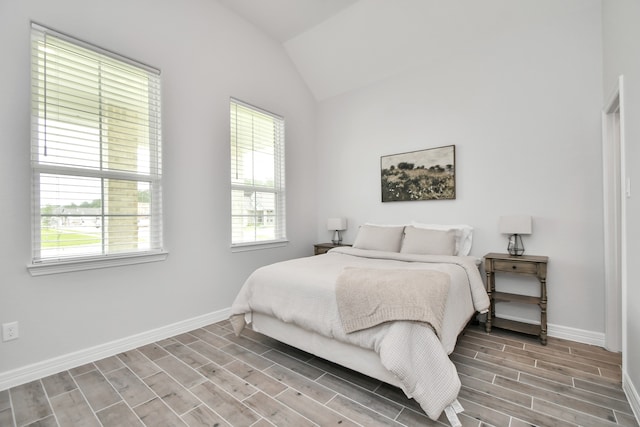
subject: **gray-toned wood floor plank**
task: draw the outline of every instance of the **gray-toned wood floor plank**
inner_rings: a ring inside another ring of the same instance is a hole
[[[595,382],[579,379],[574,379],[574,384],[577,389],[581,389],[589,391],[613,398],[621,400],[626,401],[626,396],[624,392],[621,387],[621,384],[611,385],[609,384],[605,385],[594,383]]]
[[[116,356],[112,356],[100,360],[95,362],[94,363],[99,370],[104,374],[119,369],[124,366],[121,360]]]
[[[211,345],[216,348],[220,348],[231,343],[227,339],[215,334],[210,332],[203,328],[197,329],[190,332],[190,334]],[[229,332],[225,332],[225,336],[226,334]]]
[[[0,410],[0,426],[14,427],[15,425],[13,417],[13,412],[11,408],[9,408],[11,407]]]
[[[348,396],[353,400],[368,408],[373,410],[389,418],[394,419],[398,416],[402,409],[402,406],[390,400],[382,399],[374,393],[361,388],[344,380],[329,374],[324,374],[317,382],[336,392],[336,393]]]
[[[323,375],[324,371],[287,354],[282,353],[279,351],[272,350],[261,355],[275,363],[286,366],[293,371],[302,375],[312,380],[316,380]]]
[[[11,402],[9,392],[9,390],[4,390],[0,391],[0,411],[6,410],[11,408]]]
[[[288,387],[272,377],[253,367],[239,360],[237,360],[224,366],[225,368],[243,380],[270,396],[274,396],[285,390]]]
[[[73,377],[92,371],[98,368],[93,364],[95,363],[89,363],[70,369],[69,372]]]
[[[151,361],[138,350],[132,350],[118,354],[118,358],[126,365],[137,375],[141,378],[144,378],[159,372],[161,369]]]
[[[241,335],[236,337],[234,333],[230,333],[226,335],[225,334],[224,338],[253,352],[257,354],[262,354],[268,351],[272,348],[267,346],[245,337]]]
[[[335,392],[291,370],[280,365],[276,364],[264,371],[264,372],[279,381],[307,395],[320,403],[325,403],[335,396]]]
[[[150,360],[152,361],[165,356],[169,354],[162,346],[157,343],[152,343],[138,348],[139,351]]]
[[[99,427],[101,425],[96,416],[80,391],[76,389],[69,392],[61,394],[50,399],[57,420],[60,427]]]
[[[75,377],[75,379],[80,389],[86,398],[89,404],[94,411],[98,411],[123,399],[121,397],[103,375],[98,370],[94,370]]]
[[[377,427],[380,426],[400,426],[401,424],[390,419],[386,419],[381,415],[363,406],[356,402],[341,395],[338,395],[326,405],[330,408],[342,414],[363,426]]]
[[[203,366],[210,362],[208,359],[186,345],[179,342],[174,342],[164,347],[166,350],[184,363],[192,368],[197,370],[198,368]]]
[[[184,420],[189,427],[233,427],[228,423],[219,415],[204,405],[200,405],[182,416],[183,422]]]
[[[494,374],[503,376],[508,378],[517,379],[519,370],[510,367],[504,366],[498,363],[491,363],[495,361],[486,361],[475,358],[470,358],[459,354],[454,351],[450,356],[450,359],[455,363],[463,364],[468,366]]]
[[[98,418],[104,427],[143,427],[142,421],[138,417],[129,407],[125,402],[119,402],[118,403],[102,410],[97,413]]]
[[[299,392],[292,389],[288,389],[277,396],[276,399],[294,410],[313,422],[321,426],[331,426],[354,427],[358,425],[338,412],[332,410],[326,406],[319,403]]]
[[[542,412],[550,416],[584,427],[610,427],[616,425],[616,419],[605,420],[568,407],[534,398],[533,408],[537,411]]]
[[[582,412],[610,421],[614,418],[614,413],[612,409],[594,404],[584,400],[575,398],[561,393],[544,389],[531,385],[502,378],[497,376],[496,383],[506,388],[522,394],[525,393],[531,397],[555,403],[562,406],[574,408]]]
[[[160,397],[164,403],[179,415],[181,415],[191,410],[202,403],[184,387],[164,372],[158,372],[158,373],[144,379],[144,381],[156,395]]]
[[[497,411],[492,408],[476,402],[472,400],[473,396],[469,395],[469,400],[462,396],[458,399],[464,408],[464,415],[471,417],[481,423],[494,426],[508,426],[510,418],[507,414]]]
[[[564,396],[570,397],[592,403],[601,407],[624,412],[628,414],[632,414],[632,408],[626,400],[622,400],[578,388],[560,384],[537,377],[531,376],[527,374],[523,374],[519,377],[521,383],[529,384],[540,388],[553,391]]]
[[[248,426],[258,421],[261,417],[251,409],[209,381],[207,381],[192,388],[191,391],[205,404],[210,408],[213,409],[233,426]]]
[[[207,362],[214,362],[219,365],[223,366],[234,361],[235,359],[233,356],[203,341],[198,340],[188,345],[189,347],[207,359]]]
[[[243,400],[257,392],[257,389],[246,381],[224,368],[214,363],[210,363],[198,369],[199,372],[208,379],[219,387],[239,400]]]
[[[172,338],[182,344],[187,345],[197,340],[197,337],[195,337],[189,333],[185,333],[177,335]]]
[[[146,426],[163,427],[168,427],[187,426],[174,412],[172,412],[161,399],[156,398],[134,408],[134,411]]]
[[[251,351],[234,343],[231,343],[220,348],[221,350],[237,359],[242,361],[260,370],[264,370],[273,365],[273,362]]]
[[[49,398],[56,396],[62,393],[68,392],[77,388],[77,385],[68,371],[64,371],[57,374],[51,375],[46,377],[42,379],[42,383]]]
[[[510,402],[530,409],[532,405],[532,397],[524,393],[513,387],[506,387],[498,383],[491,383],[463,375],[459,375],[460,379],[463,386],[476,390],[494,397],[509,401]]]
[[[123,368],[104,374],[107,379],[129,406],[134,407],[155,397],[155,394],[127,367],[123,367]]]
[[[155,361],[156,364],[187,389],[206,380],[200,373],[178,359],[172,356],[166,356]]]
[[[314,423],[291,408],[263,393],[259,391],[242,402],[276,426],[316,427]]]
[[[205,330],[221,337],[230,334],[228,333],[233,333],[233,329],[229,322],[221,321],[223,322],[219,322],[209,325],[205,326],[201,329],[205,329]]]
[[[461,340],[458,344],[460,348],[472,349],[478,353],[499,357],[505,357],[505,353],[504,349],[497,350],[497,349],[476,344],[472,343],[467,340]],[[510,360],[516,362],[534,367],[536,363],[536,359],[527,355],[514,353],[509,356]]]
[[[53,413],[45,392],[40,380],[36,380],[10,389],[11,400],[13,407],[13,411],[17,426],[25,425],[46,417]]]
[[[381,383],[379,380],[363,375],[352,370],[320,358],[318,357],[314,357],[307,362],[312,365],[325,372],[330,373],[338,377],[355,384],[365,389],[372,391],[379,387]]]
[[[633,415],[622,413],[616,411],[615,414],[619,425],[627,427],[638,427],[639,425],[638,421],[637,421]]]

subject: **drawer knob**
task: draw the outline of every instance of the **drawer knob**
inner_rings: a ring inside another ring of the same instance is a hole
[[[517,267],[516,265],[512,265],[512,269],[514,270],[518,268]]]

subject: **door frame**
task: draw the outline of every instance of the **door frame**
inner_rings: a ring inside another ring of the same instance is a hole
[[[605,347],[611,351],[622,351],[624,372],[626,368],[626,328],[627,316],[626,309],[627,277],[626,200],[630,195],[630,187],[626,172],[626,166],[624,102],[624,76],[618,77],[617,86],[602,110],[602,120],[603,138],[602,142],[603,158],[604,233],[605,300]]]

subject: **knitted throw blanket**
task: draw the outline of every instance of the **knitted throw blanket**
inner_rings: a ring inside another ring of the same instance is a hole
[[[336,298],[341,322],[346,334],[375,326],[385,322],[396,320],[417,321],[429,324],[439,338],[450,284],[450,276],[438,271],[422,270],[378,269],[346,267],[338,277],[336,285]]]

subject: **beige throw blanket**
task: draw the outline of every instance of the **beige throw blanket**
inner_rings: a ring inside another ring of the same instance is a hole
[[[438,271],[422,270],[379,269],[346,267],[336,280],[336,298],[341,322],[345,332],[349,333],[369,328],[388,321],[399,320],[424,322],[430,325],[438,336],[441,336],[442,323],[451,279],[448,274]]]

